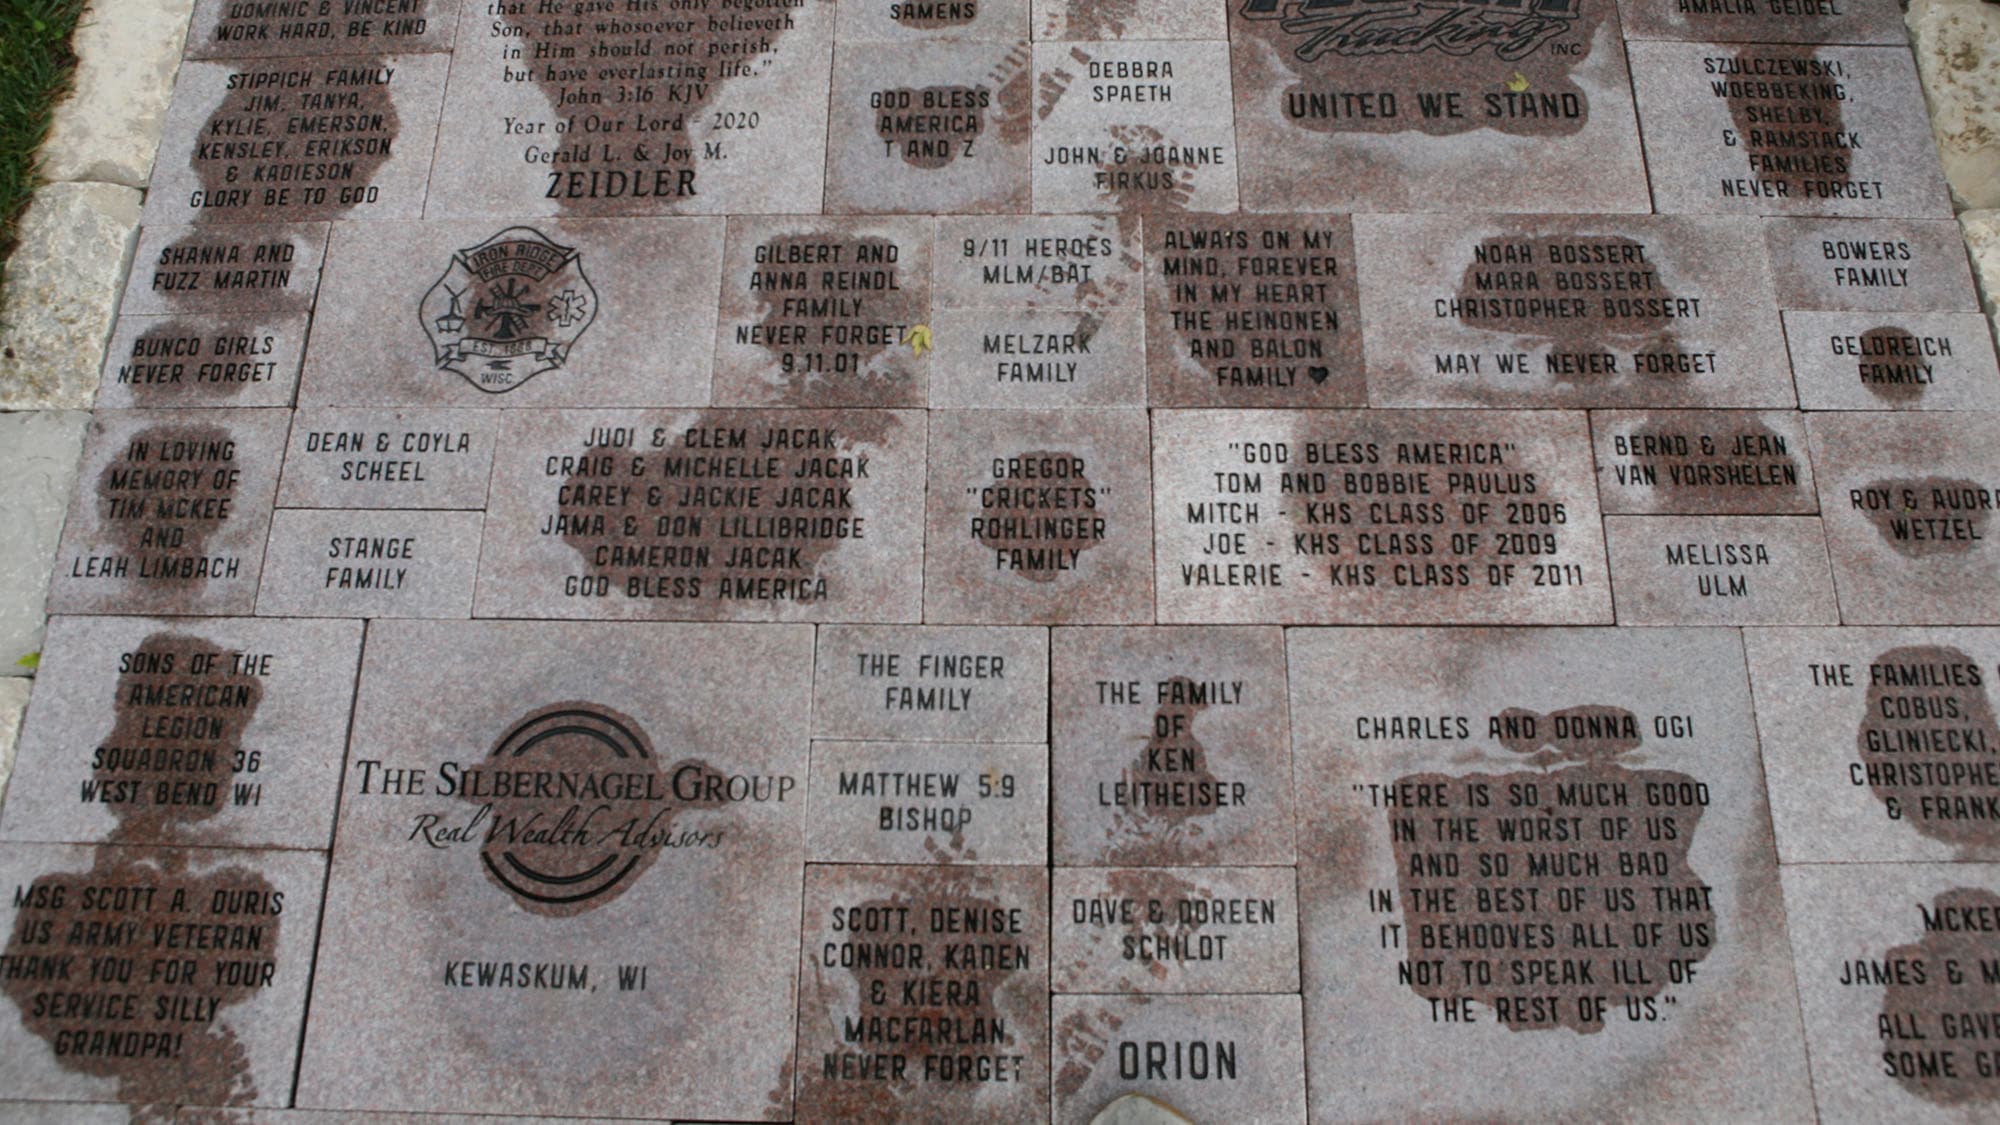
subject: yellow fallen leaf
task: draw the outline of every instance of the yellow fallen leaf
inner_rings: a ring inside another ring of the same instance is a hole
[[[932,333],[928,326],[919,324],[907,329],[901,342],[909,345],[916,356],[921,357],[926,351],[933,350]]]
[[[1530,81],[1517,70],[1504,84],[1509,91],[1519,93],[1526,91],[1530,85]]]

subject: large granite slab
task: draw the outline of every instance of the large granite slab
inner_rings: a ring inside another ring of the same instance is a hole
[[[280,58],[223,62],[189,61],[180,66],[153,170],[145,214],[146,224],[301,221],[346,217],[373,219],[416,218],[422,214],[450,55],[374,53],[316,58]]]
[[[1604,522],[1616,616],[1621,625],[1789,625],[1838,624],[1839,614],[1820,521],[1812,517],[1668,516],[1607,516]]]
[[[924,418],[915,411],[708,410],[675,412],[531,411],[505,415],[492,482],[474,613],[478,616],[784,620],[916,621],[922,609]]]
[[[1050,1097],[1048,926],[1049,876],[1042,868],[814,866],[807,871],[798,986],[797,1112],[800,1120],[1038,1120]]]
[[[120,308],[121,315],[221,315],[303,313],[311,310],[317,290],[330,227],[324,223],[258,223],[219,225],[146,225],[140,231]]]
[[[1054,871],[1052,891],[1052,988],[1059,993],[1288,993],[1299,988],[1298,918],[1295,874],[1290,867],[1112,868],[1061,868]]]
[[[1063,1125],[1089,1125],[1107,1102],[1124,1093],[1150,1095],[1201,1121],[1305,1122],[1306,1104],[1299,999],[1294,996],[1129,996],[1058,996],[1054,1002],[1054,1121]]]
[[[1994,933],[2000,929],[2000,874],[1986,864],[1787,866],[1783,880],[1811,1061],[1815,1103],[1822,1122],[1851,1123],[1882,1121],[1961,1122],[1991,1119],[2000,1100],[2000,1073],[1996,1072],[1991,1014],[2000,994],[1994,971]]]
[[[309,320],[304,313],[248,313],[231,316],[129,316],[118,319],[105,352],[95,404],[98,409],[188,407],[291,407],[295,395]]]
[[[2000,860],[2000,720],[1996,720],[1994,678],[2000,674],[2000,631],[1965,628],[1750,629],[1746,645],[1779,852],[1786,863],[1876,863],[1896,861]]]
[[[1153,615],[1151,494],[1147,472],[1148,416],[1139,410],[1043,411],[967,411],[934,412],[931,423],[923,594],[925,619],[932,622],[1014,624],[1131,623],[1150,620]]]
[[[1291,406],[1361,406],[1367,401],[1354,237],[1348,217],[1318,215],[1226,216],[1159,214],[1146,224],[1147,357],[1153,405],[1174,407]]]
[[[1678,514],[1697,515],[1808,514],[1818,511],[1803,416],[1793,411],[1593,411],[1591,415],[1600,500],[1606,514]]]
[[[1656,40],[1806,44],[1903,44],[1909,38],[1896,0],[1619,0],[1624,32],[1628,40]]]
[[[1890,220],[1828,218],[1780,218],[1764,220],[1764,238],[1781,309],[1877,311],[1971,311],[1979,308],[1962,233],[1956,223],[1948,220]]]
[[[0,823],[0,838],[17,841],[307,848],[328,847],[361,641],[358,622],[57,617],[50,624],[34,699],[18,745],[16,767]]]
[[[1135,214],[1236,211],[1240,170],[1233,122],[1228,43],[1217,41],[1038,41],[1035,45],[1036,93],[1032,183],[1035,209],[1046,213],[1112,211]]]
[[[1293,630],[1288,641],[1301,803],[1300,873],[1308,1070],[1314,1119],[1455,1118],[1812,1120],[1805,1060],[1740,641],[1728,630],[1340,630]],[[1477,1058],[1479,1081],[1441,1081]]]
[[[303,408],[295,413],[277,500],[282,507],[479,509],[484,507],[500,422],[498,413],[478,410],[419,410],[395,411],[340,408]]]
[[[269,3],[240,0],[197,0],[184,51],[189,59],[286,57],[363,54],[372,51],[406,54],[430,51],[449,52],[462,0],[344,0],[324,8],[301,1]]]
[[[2000,578],[2000,540],[1992,523],[2000,502],[2000,469],[1992,454],[2000,442],[2000,415],[1985,413],[1820,413],[1807,416],[1822,513],[1844,622],[1851,624],[2000,624],[2000,599],[1993,595]]]
[[[1058,864],[1151,867],[1292,863],[1295,857],[1290,729],[1283,694],[1283,635],[1276,628],[1144,628],[1056,630],[1052,649],[1052,844]]]
[[[905,43],[842,41],[835,50],[828,108],[824,208],[829,213],[1013,213],[1030,211],[1033,53],[1027,41],[939,40]]]
[[[90,424],[48,601],[51,613],[248,614],[254,603],[290,413],[283,410],[101,411]]]
[[[1949,218],[1951,206],[1911,54],[1902,47],[1732,45],[1708,43],[1634,42],[1628,46],[1655,207],[1662,212],[1910,218]]]
[[[274,513],[257,604],[260,616],[376,618],[461,618],[470,617],[483,520],[481,513],[315,509],[281,509]]]
[[[2000,410],[2000,373],[1989,323],[1977,313],[1831,313],[1789,312],[1783,315],[1801,407],[1810,410]]]
[[[834,20],[833,0],[801,0],[783,5],[643,3],[606,12],[502,0],[496,3],[463,2],[426,215],[508,217],[817,212],[823,181],[817,155],[824,143],[826,95]]]
[[[1049,769],[1046,745],[814,741],[806,858],[813,862],[864,864],[929,864],[1043,865],[1047,861]]]
[[[1363,216],[1356,221],[1356,242],[1370,279],[1361,302],[1369,336],[1369,402],[1374,405],[1672,407],[1791,407],[1795,401],[1764,257],[1753,250],[1760,231],[1749,221],[1673,218],[1493,218],[1478,220],[1457,216]]]
[[[1047,743],[1048,637],[1046,630],[1022,627],[874,625],[829,624],[818,628],[812,728],[816,738],[910,742]]]
[[[1249,210],[1407,211],[1598,212],[1641,212],[1649,205],[1615,0],[1586,0],[1454,8],[1349,8],[1308,0],[1250,0],[1231,7],[1229,22],[1238,143],[1244,165],[1243,204]]]
[[[0,963],[8,967],[0,991],[11,1017],[0,1022],[0,1086],[13,1098],[52,1101],[120,1101],[134,1107],[133,1119],[170,1115],[176,1103],[283,1106],[291,1096],[326,859],[312,852],[25,844],[0,844],[0,884],[12,889],[0,903],[0,931],[10,935]]]
[[[540,221],[529,227],[500,220],[413,224],[337,224],[300,389],[301,405],[534,407],[701,405],[709,400],[709,348],[684,343],[713,339],[723,223],[713,219],[654,219],[642,221]]]
[[[375,622],[364,659],[297,1099],[299,1107],[741,1119],[790,1116],[795,943],[799,917],[812,639],[810,629],[653,625]]]
[[[1501,411],[1163,411],[1155,416],[1154,461],[1160,618],[1163,622],[1380,623],[1609,623],[1611,607],[1585,421],[1581,413]]]
[[[817,216],[730,218],[723,262],[722,299],[715,340],[714,399],[717,405],[816,407],[919,407],[925,405],[931,368],[939,366],[910,345],[912,330],[930,320],[932,222],[927,219],[831,219]]]

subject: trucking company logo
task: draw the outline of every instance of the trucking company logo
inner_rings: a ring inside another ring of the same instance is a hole
[[[483,392],[502,393],[516,389],[537,374],[563,367],[573,346],[597,316],[597,296],[574,249],[557,245],[533,229],[514,226],[478,245],[456,252],[445,272],[420,301],[419,317],[432,344],[437,367],[457,373]]]
[[[1518,60],[1537,52],[1544,44],[1570,30],[1579,17],[1578,0],[1252,0],[1245,0],[1238,13],[1247,20],[1276,21],[1279,29],[1298,40],[1293,54],[1308,63],[1327,55],[1356,56],[1415,54],[1430,51],[1465,57],[1489,46],[1499,59]]]

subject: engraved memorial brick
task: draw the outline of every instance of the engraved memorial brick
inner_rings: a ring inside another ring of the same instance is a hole
[[[1716,0],[1620,0],[1624,34],[1628,40],[1672,40],[1710,42],[1881,44],[1901,45],[1909,38],[1896,0]]]
[[[1026,409],[1144,406],[1147,400],[1147,378],[1140,310],[1135,308],[1105,310],[988,309],[940,311],[933,319],[937,351],[929,402],[936,408],[993,408]]]
[[[52,613],[248,614],[253,608],[289,415],[279,410],[167,411],[103,411],[91,421],[48,601]]]
[[[1776,218],[1763,221],[1764,236],[1780,307],[1785,309],[1877,311],[1970,311],[1979,307],[1959,226],[1950,220],[1907,220],[1820,218]]]
[[[255,313],[229,316],[128,316],[119,319],[105,353],[96,402],[98,408],[228,407],[291,407],[296,388],[309,319],[303,314]]]
[[[812,639],[809,628],[391,621],[373,623],[363,666],[297,1099],[303,1107],[748,1119],[791,1117],[791,1068]]]
[[[342,408],[304,408],[295,413],[277,500],[282,507],[479,509],[484,507],[500,422],[497,413],[477,410],[430,410],[384,411]]]
[[[414,218],[423,213],[431,153],[450,57],[443,54],[373,54],[306,58],[245,59],[226,62],[189,61],[180,66],[147,197],[147,224]]]
[[[703,411],[536,411],[511,413],[503,422],[484,537],[475,616],[670,619],[914,621],[920,616],[925,422],[920,412],[896,411],[707,410]]]
[[[849,0],[839,5],[835,36],[841,42],[872,42],[886,46],[930,39],[1019,41],[1028,37],[1030,0]]]
[[[49,626],[38,684],[0,823],[0,838],[15,841],[308,848],[327,848],[362,632],[358,622],[57,617]]]
[[[1096,312],[1137,303],[1143,265],[1140,217],[1096,215],[1028,215],[1020,216],[940,216],[937,220],[934,302],[938,310],[1005,308],[1083,309]]]
[[[1054,633],[1052,669],[1053,841],[1058,864],[1136,867],[1290,863],[1294,860],[1290,736],[1282,689],[1282,636],[1276,628],[1142,628],[1062,629]]]
[[[1369,335],[1369,401],[1374,405],[1655,406],[1791,406],[1795,402],[1755,223],[1681,218],[1496,218],[1479,222],[1456,216],[1364,216],[1356,222],[1356,243],[1372,278],[1362,297]]]
[[[1286,993],[1299,988],[1296,878],[1290,867],[1116,868],[1063,868],[1054,871],[1052,894],[1052,985],[1057,993]]]
[[[2000,577],[2000,547],[1993,525],[2000,502],[2000,470],[1992,455],[2000,440],[2000,415],[1925,413],[1820,413],[1807,416],[1822,512],[1844,622],[1852,624],[2000,624],[2000,601],[1993,594]]]
[[[274,513],[257,606],[259,616],[384,618],[388,617],[461,618],[470,616],[483,517],[478,512],[373,511],[289,508]]]
[[[291,1093],[326,861],[323,855],[298,851],[23,844],[0,844],[0,883],[14,890],[0,902],[0,932],[10,935],[2,957],[10,969],[0,987],[0,1008],[15,1017],[0,1021],[0,1082],[13,1098],[126,1102],[134,1120],[167,1115],[176,1103],[244,1106],[285,1104]]]
[[[1406,1117],[1597,1116],[1631,1113],[1811,1121],[1806,1069],[1744,667],[1737,637],[1724,630],[1337,630],[1293,630],[1288,647],[1302,809],[1299,865],[1308,1071],[1315,1119],[1348,1121]],[[1480,1082],[1437,1081],[1437,1074],[1469,1057],[1481,1059]]]
[[[265,0],[197,0],[187,38],[185,57],[194,59],[286,57],[353,54],[374,51],[402,54],[450,50],[462,0],[341,0],[321,6],[318,0]]]
[[[1145,3],[1093,0],[1035,0],[1033,13],[1036,39],[1089,41],[1100,40],[1225,39],[1227,32],[1227,6],[1210,3],[1205,0],[1151,0]]]
[[[822,866],[808,868],[798,991],[797,1112],[801,1120],[1040,1120],[1049,1099],[1048,874],[1042,869]]]
[[[806,858],[814,863],[1043,865],[1047,860],[1048,748],[1041,744],[898,743],[814,741]]]
[[[1579,413],[1507,411],[1172,411],[1157,414],[1154,449],[1160,618],[1163,622],[1608,623],[1611,615],[1595,489],[1589,479],[1584,417]]]
[[[723,293],[715,346],[714,401],[719,405],[816,407],[925,406],[927,382],[936,363],[910,346],[911,329],[930,320],[931,222],[926,219],[832,219],[816,217],[731,218],[723,262]]]
[[[1216,41],[1037,42],[1035,50],[1036,90],[1033,160],[1033,188],[1036,210],[1052,212],[1114,211],[1142,215],[1236,210],[1238,174],[1227,43]]]
[[[1653,411],[1593,411],[1591,415],[1600,499],[1606,514],[1677,514],[1698,515],[1811,514],[1818,510],[1802,415],[1793,412]]]
[[[716,279],[724,236],[720,219],[677,218],[623,221],[548,221],[516,226],[500,220],[400,225],[342,223],[335,231],[301,386],[301,405],[524,407],[695,405],[708,402],[708,346],[686,347],[684,340],[708,341],[714,336]]]
[[[1990,862],[2000,858],[2000,723],[1995,681],[2000,675],[2000,630],[1961,628],[1750,629],[1745,638],[1779,854],[1785,863]]]
[[[1951,207],[1911,54],[1902,47],[1798,46],[1747,44],[1636,42],[1628,45],[1655,206],[1662,212],[1910,218],[1949,218]]]
[[[1002,213],[1029,211],[1033,54],[1027,42],[939,40],[897,45],[844,41],[835,50],[828,122],[825,210],[830,213]]]
[[[2000,370],[1988,321],[1976,313],[1889,314],[1786,312],[1784,318],[1800,405],[1806,410],[2000,410]]]
[[[818,210],[823,189],[820,162],[835,8],[831,0],[799,0],[779,6],[666,4],[592,11],[539,8],[528,0],[466,1],[462,9],[426,216],[435,217],[649,216],[678,213],[804,213]]]
[[[1837,624],[1839,616],[1820,521],[1811,517],[1661,516],[1609,516],[1604,522],[1615,609],[1620,625],[1778,625]]]
[[[1146,267],[1147,355],[1155,406],[1361,406],[1367,402],[1353,236],[1347,216],[1159,215],[1148,219]]]
[[[2000,907],[2000,882],[1989,865],[1947,864],[1901,865],[1787,866],[1783,881],[1812,1068],[1813,1092],[1821,1120],[1843,1124],[1875,1121],[1950,1122],[1989,1118],[2000,1100],[2000,1077],[1993,1064],[1992,1012],[2000,994],[1993,972],[1993,932]]]
[[[1146,470],[1147,416],[1138,410],[1089,411],[950,411],[931,415],[924,595],[925,620],[943,623],[1120,623],[1150,620],[1154,607],[1148,563],[1151,551],[1151,500]]]
[[[209,226],[148,224],[141,229],[120,308],[122,316],[304,313],[313,306],[330,227],[323,223],[248,223]]]
[[[870,625],[823,625],[817,633],[813,722],[817,738],[906,742],[1047,743],[1048,637],[1046,630],[1022,627]]]
[[[1506,212],[1637,212],[1647,210],[1646,184],[1614,0],[1546,0],[1534,3],[1471,3],[1444,10],[1337,4],[1321,0],[1246,0],[1231,6],[1229,25],[1239,151],[1244,164],[1243,203],[1247,210],[1461,211],[1469,207]]]
[[[1203,1120],[1306,1121],[1306,1097],[1300,1027],[1300,1002],[1296,996],[1124,996],[1060,996],[1054,1000],[1054,1121],[1063,1125],[1087,1125],[1111,1098],[1129,1091],[1149,1095]]]

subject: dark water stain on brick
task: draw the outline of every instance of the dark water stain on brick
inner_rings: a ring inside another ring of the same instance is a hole
[[[270,232],[271,227],[227,225],[195,227],[166,247],[151,261],[134,263],[133,273],[147,276],[152,294],[175,308],[199,309],[204,312],[269,309],[274,303],[303,310],[310,303],[305,294],[288,295],[300,246],[288,232],[274,237],[249,235],[249,231]],[[296,237],[311,237],[302,230]]]
[[[232,578],[241,558],[210,555],[210,540],[237,514],[235,506],[242,483],[236,441],[229,428],[213,423],[179,422],[149,426],[137,432],[100,472],[95,483],[102,553],[129,560],[125,581],[183,588],[190,598],[212,578]]]
[[[1240,805],[1244,784],[1218,778],[1210,768],[1209,749],[1196,734],[1196,719],[1208,706],[1194,680],[1175,676],[1164,684],[1164,699],[1151,716],[1145,744],[1116,779],[1134,793],[1158,794],[1164,786],[1184,787],[1179,792],[1207,795],[1208,799],[1177,802],[1135,801],[1114,812],[1106,832],[1110,863],[1149,866],[1200,862],[1213,853],[1219,842],[1205,825],[1225,805]]]
[[[1890,326],[1878,326],[1861,334],[1861,358],[1856,363],[1856,376],[1867,390],[1884,403],[1899,407],[1908,406],[1922,400],[1929,383],[1923,380],[1925,363],[1922,342],[1906,329]]]
[[[1292,127],[1319,133],[1422,133],[1440,136],[1489,129],[1512,136],[1559,137],[1580,133],[1590,117],[1589,97],[1570,76],[1591,60],[1599,30],[1614,10],[1610,0],[1578,0],[1510,6],[1412,6],[1405,8],[1362,5],[1300,14],[1292,4],[1238,4],[1229,24],[1233,54],[1246,55],[1260,41],[1297,81],[1281,92],[1278,111]],[[1456,114],[1444,92],[1457,91]],[[1614,35],[1609,49],[1620,50]]]
[[[1892,818],[1926,836],[1964,848],[1989,849],[2000,847],[2000,819],[1988,813],[2000,796],[1980,781],[2000,750],[2000,727],[1981,665],[1963,650],[1939,644],[1891,648],[1870,660],[1864,714],[1855,742],[1870,790]]]
[[[903,423],[887,411],[846,411],[833,418],[714,410],[702,412],[663,449],[588,449],[564,481],[554,519],[562,539],[577,552],[588,574],[607,581],[609,596],[686,603],[719,601],[723,590],[759,589],[780,601],[815,601],[840,593],[829,588],[819,568],[844,542],[869,535],[868,518],[854,492],[872,478],[872,462]],[[682,432],[741,433],[743,447],[717,450],[681,447]],[[721,460],[738,461],[746,476],[694,475],[694,463],[712,464]],[[784,447],[763,447],[776,434],[791,439]]]
[[[100,784],[137,783],[138,797],[112,806],[120,821],[104,844],[93,847],[90,870],[44,874],[16,893],[17,914],[5,955],[24,971],[0,982],[27,1030],[48,1042],[61,1066],[79,1073],[117,1080],[117,1099],[135,1106],[134,1120],[167,1119],[173,1104],[245,1105],[260,1096],[247,1051],[222,1014],[273,985],[286,897],[255,871],[229,866],[198,874],[191,867],[192,850],[128,847],[189,831],[220,810],[243,731],[261,699],[261,687],[231,667],[232,653],[179,634],[154,634],[143,641],[119,682],[114,731],[106,739],[93,780]],[[221,663],[214,676],[196,676],[192,663],[213,658]],[[154,786],[169,784],[188,799],[159,801]],[[139,769],[162,761],[181,765]]]
[[[1398,778],[1396,785],[1432,798],[1422,814],[1405,807],[1384,809],[1396,869],[1407,951],[1398,972],[1403,983],[1434,1006],[1470,1001],[1485,1005],[1511,1032],[1565,1028],[1592,1035],[1614,1022],[1650,1020],[1662,1011],[1674,968],[1704,960],[1720,937],[1708,886],[1687,860],[1708,801],[1705,785],[1677,770],[1627,768],[1616,761],[1642,743],[1637,716],[1622,708],[1590,704],[1542,714],[1513,707],[1499,715],[1503,746],[1537,767],[1498,774],[1419,773]],[[1467,949],[1505,950],[1504,955],[1464,957]],[[1484,964],[1487,975],[1461,967],[1462,959]]]
[[[1972,1019],[1991,1020],[2000,1008],[2000,987],[1981,970],[1995,959],[1991,930],[1964,919],[1992,918],[2000,913],[2000,897],[1985,889],[1957,887],[1938,895],[1925,912],[1927,931],[1919,941],[1886,950],[1882,963],[1924,966],[1921,976],[1913,972],[1884,986],[1879,1021],[1884,1028],[1909,1028],[1912,1020],[1931,1037],[1940,1036],[1943,1018],[1952,1017],[1973,1033]],[[1882,1042],[1883,1055],[1896,1057],[1895,1081],[1910,1093],[1937,1106],[1974,1108],[2000,1100],[2000,1070],[1976,1061],[1974,1055],[1989,1060],[1993,1033],[1989,1030],[1952,1038]],[[1947,1050],[1954,1056],[1955,1076],[1924,1069],[1915,1056],[1931,1057]],[[1868,962],[1842,966],[1864,980],[1871,979]],[[1953,984],[1946,966],[1954,964],[1964,980]],[[1930,929],[1929,918],[1951,921]]]
[[[994,100],[994,92],[985,85],[970,86],[954,85],[919,88],[897,87],[879,91],[884,105],[875,111],[876,133],[888,151],[894,152],[907,165],[928,170],[942,169],[962,155],[970,156],[986,126],[986,115]]]
[[[1628,379],[1683,384],[1701,361],[1686,354],[1674,327],[1678,312],[1691,306],[1664,285],[1644,243],[1625,236],[1526,231],[1482,239],[1461,274],[1456,298],[1461,302],[1457,320],[1466,327],[1514,335],[1551,349],[1546,360],[1531,356],[1525,373],[1545,378],[1559,386],[1601,386]],[[1614,292],[1585,291],[1561,282],[1578,274],[1620,287]],[[1527,313],[1529,303],[1539,307],[1559,305],[1569,313]],[[1651,371],[1636,371],[1633,353],[1646,354]],[[1488,369],[1497,363],[1490,354],[1482,359]]]
[[[523,910],[549,917],[570,917],[593,910],[627,893],[668,848],[711,848],[721,842],[676,823],[688,809],[720,807],[722,801],[701,783],[715,772],[697,758],[663,765],[638,720],[596,702],[572,700],[546,705],[520,718],[497,742],[485,764],[466,769],[460,799],[481,807],[482,864],[489,883],[508,893]],[[518,787],[525,778],[538,786],[523,793]]]
[[[240,665],[242,654],[189,635],[154,632],[122,660],[113,703],[114,725],[93,752],[92,787],[119,823],[118,835],[132,841],[171,842],[222,811],[232,798],[231,782],[239,771],[250,777],[250,755],[262,749],[243,740],[263,698],[263,681]]]
[[[800,1038],[804,1051],[797,1105],[800,1121],[977,1121],[981,1094],[1032,1081],[1040,1063],[1033,1056],[1046,1015],[1046,990],[1033,978],[1001,997],[1018,975],[1035,976],[1035,911],[1003,901],[988,878],[964,870],[923,868],[900,870],[888,895],[841,903],[850,920],[848,931],[808,943],[808,968],[803,977]],[[979,919],[984,932],[945,933],[932,925],[939,910],[958,910]],[[838,948],[885,955],[889,946],[902,947],[888,965],[839,966]],[[841,1078],[838,1063],[843,1056],[867,1058],[870,1078]],[[966,1069],[980,1059],[1007,1078],[981,1077]],[[844,974],[855,998],[850,1009],[846,988],[834,981]]]
[[[1075,573],[1082,554],[1102,543],[1108,532],[1108,520],[1100,513],[1098,488],[1090,482],[1086,458],[1075,452],[1039,449],[994,459],[993,478],[979,486],[979,511],[971,520],[972,539],[994,552],[995,568],[1042,585]]]
[[[278,347],[278,338],[257,321],[246,319],[213,320],[162,319],[134,337],[125,355],[114,356],[110,382],[130,388],[132,408],[233,405],[251,386],[278,379],[277,363],[272,357]]]
[[[1784,81],[1765,81],[1754,78],[1727,79],[1733,92],[1726,97],[1733,127],[1750,177],[1766,185],[1766,193],[1792,199],[1824,197],[1851,183],[1851,147],[1841,142],[1853,139],[1844,126],[1842,101],[1831,92],[1839,85],[1835,77],[1804,76]],[[1800,52],[1749,46],[1736,52],[1735,60],[1747,75],[1774,59],[1792,62]],[[1807,65],[1838,67],[1838,63],[1810,59]]]
[[[1741,514],[1784,511],[1803,488],[1803,470],[1789,440],[1761,420],[1750,418],[1724,433],[1695,432],[1668,418],[1642,424],[1632,431],[1633,462],[1654,474],[1654,492],[1661,498],[1662,512]]]
[[[197,212],[197,220],[253,218],[272,221],[335,218],[374,198],[379,189],[371,184],[399,142],[399,118],[391,96],[396,64],[381,56],[354,56],[319,61],[292,59],[242,63],[237,67],[237,88],[231,90],[201,128],[189,159],[207,204]]]
[[[707,118],[724,82],[721,63],[758,68],[779,53],[795,22],[789,10],[749,12],[657,12],[607,25],[589,16],[572,22],[572,32],[550,34],[551,15],[523,2],[496,18],[531,54],[540,47],[575,50],[575,61],[529,61],[530,80],[549,102],[552,121],[597,116],[623,126],[605,140],[622,159],[616,163],[595,161],[550,171],[545,196],[556,201],[560,213],[569,216],[662,214],[700,192],[700,174],[691,127]],[[635,82],[626,72],[645,59],[661,76]],[[651,25],[669,18],[688,20],[687,30],[655,30]],[[628,89],[636,85],[653,96],[634,109]],[[636,155],[638,145],[648,150],[645,159]]]
[[[777,403],[789,406],[838,407],[922,406],[922,390],[916,379],[915,356],[902,344],[909,328],[926,318],[920,280],[912,285],[900,263],[902,248],[888,238],[824,231],[785,235],[765,243],[765,264],[754,269],[765,341],[797,341],[789,346],[769,342],[762,344],[780,370],[783,389]],[[839,255],[835,260],[809,264],[785,265],[810,262],[828,247]]]
[[[1864,514],[1885,544],[1904,557],[1919,559],[1968,554],[1979,549],[1988,536],[1996,492],[1970,479],[1927,476],[1872,480],[1862,489]]]

